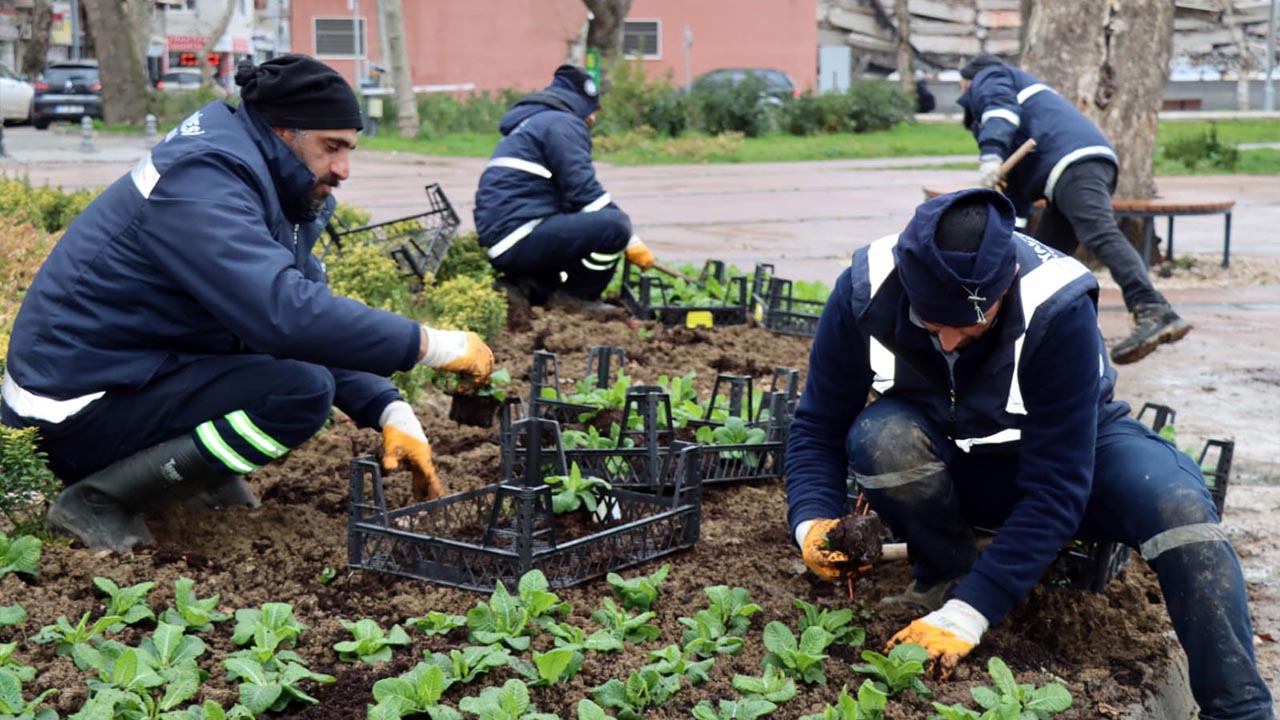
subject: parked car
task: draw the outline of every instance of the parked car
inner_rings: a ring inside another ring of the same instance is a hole
[[[54,63],[46,67],[41,76],[34,84],[31,117],[36,129],[47,129],[51,122],[57,120],[77,121],[84,115],[94,118],[102,118],[101,86],[97,60],[80,60]]]
[[[752,76],[764,82],[763,97],[777,103],[789,101],[799,94],[799,90],[789,76],[782,70],[763,68],[727,68],[713,70],[698,77],[693,84],[693,90],[721,85],[733,87],[742,83]]]
[[[13,122],[30,122],[34,86],[19,75],[6,66],[0,64],[0,120],[6,123]]]
[[[165,73],[156,83],[156,89],[166,92],[190,91],[199,89],[201,84],[201,73],[199,69],[175,69]]]

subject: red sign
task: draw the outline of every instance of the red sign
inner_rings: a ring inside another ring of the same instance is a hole
[[[188,52],[184,52],[179,55],[178,65],[184,67],[199,67],[198,53]],[[213,53],[206,56],[206,61],[209,66],[216,67],[220,64],[221,58],[221,54]]]
[[[207,36],[167,36],[169,52],[187,52],[198,51],[203,48],[209,39]]]

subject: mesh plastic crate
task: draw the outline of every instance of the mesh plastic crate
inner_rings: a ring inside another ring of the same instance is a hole
[[[1229,486],[1234,450],[1234,440],[1226,439],[1208,439],[1197,456],[1194,456],[1200,468],[1219,517],[1223,514],[1226,496]],[[1175,425],[1176,411],[1165,405],[1154,403],[1144,403],[1137,416],[1138,421],[1142,421],[1149,411],[1152,415],[1147,424],[1158,433],[1166,424]]]
[[[675,305],[675,284],[663,278],[644,275],[638,267],[626,262],[624,266],[621,296],[624,305],[633,316],[647,320],[657,320],[668,326],[683,325],[688,327],[738,325],[747,323],[749,310],[747,279],[743,277],[726,278],[722,261],[710,261],[700,277],[704,283],[707,277],[716,277],[726,288],[725,296],[714,303],[698,306]]]
[[[793,281],[775,277],[773,265],[761,263],[756,265],[753,274],[751,299],[753,317],[758,324],[768,330],[781,334],[811,337],[816,336],[817,324],[826,302],[811,301],[793,298]]]
[[[322,254],[322,259],[330,252],[342,252],[343,246],[366,241],[380,248],[395,260],[401,273],[419,289],[429,276],[436,273],[444,259],[460,224],[460,219],[439,184],[433,183],[424,187],[430,209],[422,213],[359,228],[350,228],[335,218],[327,229],[329,240]]]
[[[348,561],[352,567],[382,571],[481,592],[490,592],[497,580],[513,587],[526,571],[540,568],[553,588],[565,587],[696,545],[700,532],[701,487],[696,474],[688,470],[662,493],[614,489],[601,495],[595,519],[602,529],[574,539],[562,539],[559,519],[550,512],[550,486],[528,484],[528,477],[505,476],[502,483],[398,509],[387,508],[378,463],[368,456],[352,461]],[[520,421],[546,428],[554,421],[534,420]],[[554,459],[563,472],[565,459],[561,454]]]
[[[560,386],[558,355],[544,351],[534,351],[530,376],[531,388],[530,406],[535,416],[551,418],[566,423],[578,422],[581,417],[599,412],[595,406],[565,401]],[[583,379],[589,379],[596,389],[611,387],[614,374],[624,368],[626,361],[625,351],[621,347],[609,346],[591,346],[588,352],[588,357]],[[554,391],[554,397],[543,397],[545,390]]]

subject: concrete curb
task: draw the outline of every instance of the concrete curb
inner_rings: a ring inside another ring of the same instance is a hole
[[[1175,643],[1170,643],[1171,654],[1163,676],[1158,685],[1154,694],[1139,704],[1132,704],[1124,716],[1124,720],[1194,720],[1197,716],[1197,706],[1190,693],[1187,663],[1184,653]]]

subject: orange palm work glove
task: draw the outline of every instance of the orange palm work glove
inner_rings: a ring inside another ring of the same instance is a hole
[[[953,598],[937,610],[913,622],[893,636],[886,646],[886,653],[896,645],[903,643],[915,643],[924,647],[928,654],[925,669],[928,674],[944,679],[950,676],[958,664],[979,642],[988,625],[988,621],[979,611],[963,601]]]
[[[428,340],[426,351],[419,363],[428,366],[464,376],[476,385],[487,385],[493,369],[494,359],[492,351],[480,336],[473,332],[440,330],[434,329],[423,325]]]
[[[644,270],[651,268],[656,261],[654,256],[645,244],[636,235],[632,235],[625,249],[625,254],[628,261]]]
[[[382,428],[384,448],[382,463],[383,471],[390,472],[398,469],[403,460],[412,474],[412,493],[415,500],[429,500],[441,497],[444,493],[433,464],[431,447],[419,422],[411,407],[405,401],[393,401],[384,409],[380,421]]]
[[[839,523],[839,519],[820,519],[806,522],[811,523],[804,533],[801,545],[803,559],[806,565],[822,580],[832,582],[840,580],[851,568],[850,559],[846,553],[827,548],[827,533]]]

